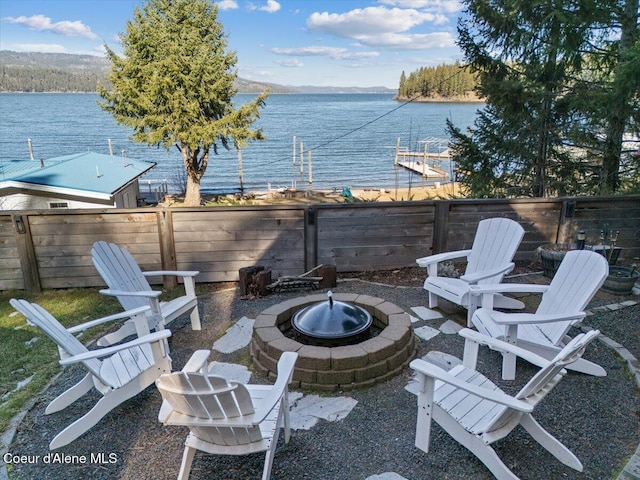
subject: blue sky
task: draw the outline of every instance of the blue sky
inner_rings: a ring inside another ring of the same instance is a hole
[[[455,43],[457,21],[462,8],[458,0],[216,0],[220,20],[228,36],[229,48],[237,52],[239,76],[253,80],[289,85],[348,86],[383,86],[397,88],[401,71],[411,72],[422,66],[433,66],[463,59]],[[144,5],[142,0],[0,0],[0,50],[53,52],[102,55],[104,44],[119,52],[118,33],[122,32],[135,7]]]

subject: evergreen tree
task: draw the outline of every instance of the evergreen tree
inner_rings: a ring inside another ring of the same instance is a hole
[[[478,93],[485,98],[488,105],[479,117],[469,137],[449,124],[457,159],[464,173],[462,181],[471,196],[539,196],[602,192],[602,176],[619,175],[619,168],[614,162],[589,161],[594,151],[603,152],[602,132],[620,148],[621,142],[620,123],[627,127],[634,111],[628,98],[637,98],[637,87],[613,100],[611,83],[615,68],[621,64],[613,53],[613,29],[604,26],[611,18],[615,0],[584,1],[546,0],[531,2],[520,0],[465,0],[466,12],[474,21],[459,22],[459,43],[471,67],[479,76]],[[608,136],[613,116],[610,110],[616,110],[618,131]],[[637,32],[637,10],[634,24]],[[609,185],[617,183],[610,178]]]
[[[113,86],[111,92],[101,86],[98,91],[104,100],[100,105],[120,123],[134,129],[133,141],[172,148],[175,144],[181,153],[187,176],[186,205],[200,205],[200,181],[206,170],[211,149],[216,153],[220,145],[225,148],[240,147],[249,140],[263,138],[261,131],[250,129],[251,125],[259,116],[259,108],[265,104],[266,92],[236,109],[232,101],[234,95],[233,80],[237,77],[235,52],[227,51],[227,41],[221,24],[217,20],[218,7],[207,0],[148,0],[141,9],[135,8],[133,20],[127,22],[126,32],[121,35],[124,57],[120,57],[107,46],[107,54],[112,63],[109,79]]]
[[[458,62],[452,65],[442,65],[435,67],[422,67],[406,76],[405,71],[402,72],[397,96],[401,99],[408,99],[417,97],[430,98],[436,98],[443,97],[447,98],[463,96],[472,91],[475,85],[475,76],[471,72]]]

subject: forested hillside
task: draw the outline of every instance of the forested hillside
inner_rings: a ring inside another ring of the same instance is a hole
[[[0,51],[0,91],[7,92],[95,92],[98,81],[106,84],[106,73],[109,67],[109,63],[105,58],[87,55],[51,54],[47,53]]]
[[[435,67],[422,67],[407,76],[403,70],[401,74],[397,100],[441,100],[445,99],[456,100],[473,100],[477,99],[473,90],[476,84],[476,77],[457,61],[454,65],[442,65]]]
[[[0,54],[0,92],[96,92],[98,82],[108,86],[107,74],[110,67],[109,61],[104,57],[53,53],[17,52],[2,50]],[[234,86],[239,93],[258,93],[268,89],[273,93],[292,93],[292,89],[276,85],[246,80],[239,78],[235,81]]]

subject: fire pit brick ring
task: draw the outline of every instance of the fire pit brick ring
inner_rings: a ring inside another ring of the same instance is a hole
[[[299,311],[311,305],[328,300],[324,293],[291,299],[269,307],[257,316],[250,346],[255,367],[275,379],[277,362],[284,351],[295,351],[299,355],[293,375],[293,385],[298,388],[325,391],[348,390],[367,387],[386,381],[401,372],[415,355],[417,342],[412,330],[410,317],[403,309],[392,303],[373,296],[353,294],[333,294],[334,300],[353,304],[366,310],[373,318],[373,325],[382,331],[377,336],[346,346],[318,346],[301,343],[285,336],[284,332],[291,328],[291,319]]]

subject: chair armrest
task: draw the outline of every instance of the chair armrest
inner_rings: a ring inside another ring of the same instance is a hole
[[[417,358],[410,363],[410,367],[418,373],[431,377],[480,397],[523,412],[533,412],[533,406],[512,397],[499,390],[491,390],[471,384],[452,375],[433,364]]]
[[[144,313],[152,309],[148,306],[143,306],[137,308],[115,314],[97,319],[74,326],[67,329],[72,334],[84,331],[95,326],[99,325],[116,320],[120,320],[124,318],[130,318],[136,315]]]
[[[141,273],[146,277],[149,276],[175,276],[190,277],[194,277],[200,273],[199,271],[174,271],[162,270],[160,271],[146,271]]]
[[[458,332],[461,336],[465,338],[466,342],[472,342],[479,345],[485,345],[492,349],[513,354],[541,368],[545,367],[549,362],[548,360],[530,351],[517,346],[488,336],[473,330],[465,328]],[[465,344],[465,353],[467,345]]]
[[[196,372],[201,370],[207,366],[207,360],[210,355],[211,351],[209,350],[198,350],[193,353],[191,357],[182,369],[182,372]]]
[[[102,294],[113,296],[133,296],[149,298],[155,298],[159,297],[162,293],[161,291],[156,291],[152,290],[148,291],[128,291],[108,289],[101,289],[99,292]]]
[[[152,333],[125,343],[90,351],[63,359],[58,362],[62,365],[67,365],[112,355],[117,352],[141,345],[146,344],[154,343],[171,336],[171,331],[167,329]]]
[[[488,293],[543,293],[547,291],[550,285],[525,284],[509,283],[502,283],[500,284],[472,285],[469,287],[470,293],[478,295]]]
[[[417,264],[422,267],[426,267],[432,264],[441,262],[443,261],[466,257],[472,252],[469,248],[468,250],[464,250],[449,252],[445,252],[424,257],[416,259]]]
[[[497,275],[509,273],[516,265],[512,262],[491,270],[485,270],[461,276],[460,279],[470,284],[474,284],[481,280],[492,277]]]
[[[502,315],[490,315],[496,324],[505,325],[518,325],[529,324],[550,323],[562,321],[576,321],[581,320],[586,317],[586,312],[578,312],[564,315],[548,314],[515,313],[511,313]]]
[[[278,362],[277,375],[276,381],[269,393],[262,401],[261,404],[254,414],[254,421],[258,423],[264,420],[269,413],[277,404],[285,393],[292,377],[295,364],[298,354],[294,352],[284,352]],[[288,409],[288,406],[283,407]]]
[[[159,421],[166,425],[177,425],[191,427],[225,427],[248,428],[257,426],[260,422],[256,420],[255,414],[231,418],[225,418],[213,419],[201,417],[196,417],[176,412],[167,401],[163,401],[158,417]]]

